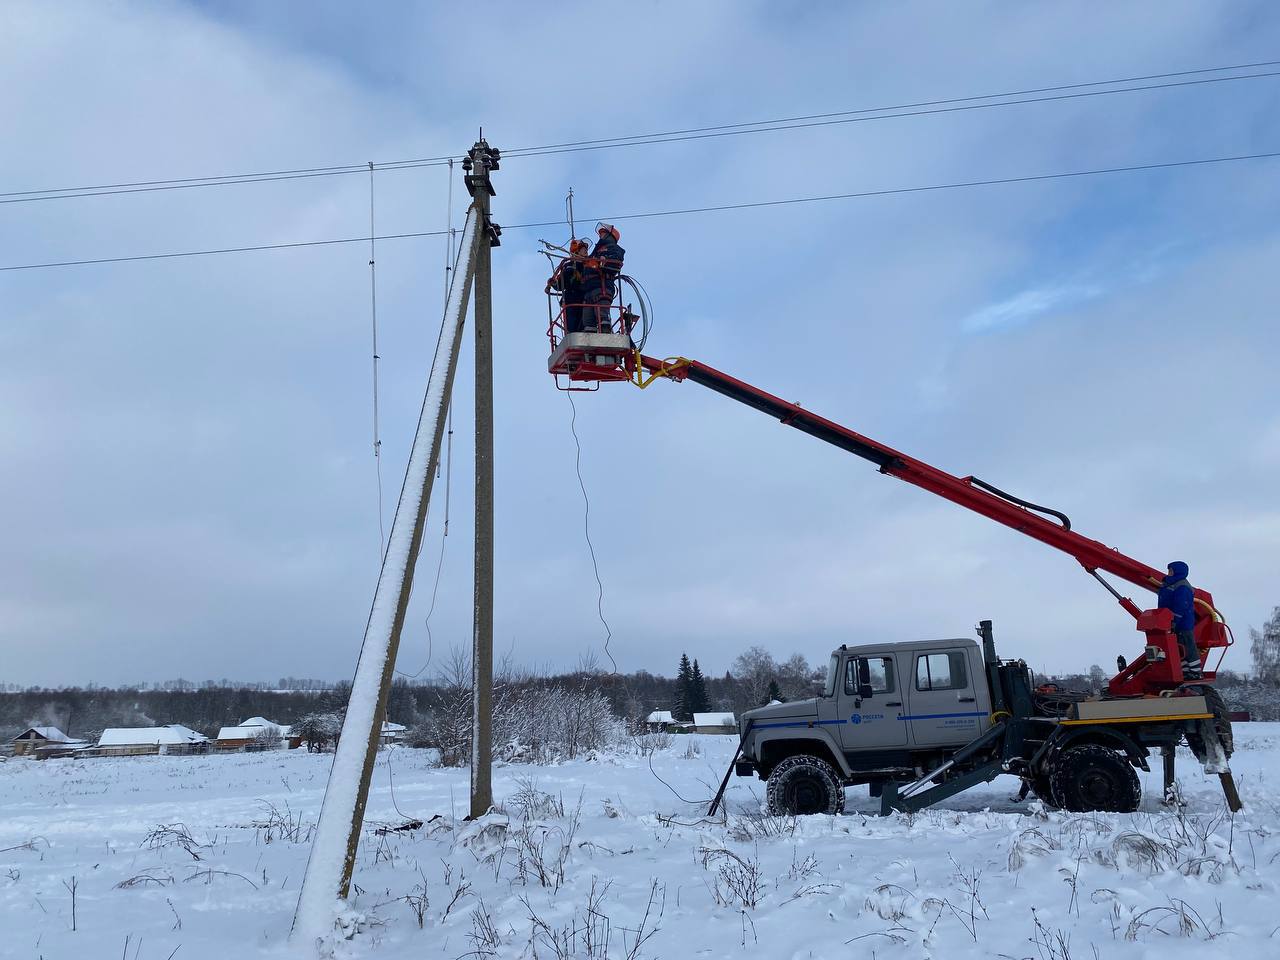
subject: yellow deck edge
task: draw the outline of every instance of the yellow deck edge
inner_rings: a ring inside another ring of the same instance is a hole
[[[1213,719],[1213,713],[1196,713],[1194,714],[1168,715],[1164,716],[1124,717],[1114,718],[1062,720],[1061,725],[1083,725],[1150,722],[1203,719]]]

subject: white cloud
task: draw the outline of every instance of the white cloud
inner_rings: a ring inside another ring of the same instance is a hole
[[[964,332],[974,334],[1007,329],[1021,326],[1048,315],[1077,307],[1087,301],[1101,295],[1103,291],[1097,287],[1072,285],[1029,289],[970,314],[961,321],[961,328]]]

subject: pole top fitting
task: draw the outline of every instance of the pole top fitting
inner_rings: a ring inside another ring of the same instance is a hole
[[[490,173],[500,168],[500,151],[496,148],[492,147],[482,138],[475,143],[461,163],[465,172],[464,183],[470,195],[474,197],[478,188],[482,188],[491,196],[497,195],[490,179]]]

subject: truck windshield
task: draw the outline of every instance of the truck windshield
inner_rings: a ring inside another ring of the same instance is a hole
[[[824,688],[824,696],[829,697],[834,696],[839,667],[839,656],[833,654],[830,660],[826,677]]]

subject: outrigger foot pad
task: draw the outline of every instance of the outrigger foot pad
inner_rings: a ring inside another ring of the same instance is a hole
[[[1233,813],[1240,811],[1243,807],[1242,803],[1232,776],[1230,771],[1219,773],[1219,777],[1229,810]]]

